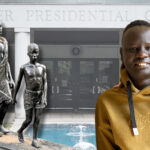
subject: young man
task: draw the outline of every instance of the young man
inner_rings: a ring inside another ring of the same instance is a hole
[[[14,104],[16,101],[16,96],[21,84],[22,78],[24,77],[26,85],[26,88],[24,94],[24,104],[26,116],[26,120],[23,123],[21,127],[17,132],[18,134],[18,138],[20,142],[24,142],[23,134],[23,130],[31,123],[33,114],[34,114],[33,133],[33,137],[32,146],[39,148],[39,143],[38,145],[37,138],[38,126],[39,124],[42,111],[42,110],[47,104],[47,98],[46,100],[47,94],[47,86],[46,67],[43,65],[38,63],[37,60],[39,53],[39,48],[37,44],[33,43],[31,43],[28,47],[28,55],[30,59],[30,62],[24,65],[20,68],[20,71],[14,94]]]
[[[5,134],[9,132],[8,130],[4,128],[3,123],[4,118],[8,109],[9,104],[13,101],[12,100],[11,90],[15,89],[14,88],[14,82],[12,78],[9,64],[8,59],[8,43],[6,39],[6,38],[0,36],[0,136],[2,136],[1,132],[2,133]]]
[[[137,20],[130,23],[125,29],[123,33],[122,42],[122,46],[120,50],[122,63],[121,70],[121,77],[119,86],[111,89],[103,93],[99,98],[96,107],[95,119],[96,123],[96,131],[97,149],[100,150],[149,150],[150,148],[150,23],[142,20]]]

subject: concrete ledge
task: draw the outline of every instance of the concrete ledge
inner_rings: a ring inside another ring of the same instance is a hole
[[[0,150],[4,150],[2,149],[9,150],[37,150],[37,149],[32,146],[31,147],[32,139],[32,138],[25,136],[24,139],[25,137],[25,141],[24,143],[20,143],[18,140],[17,134],[12,132],[6,135],[2,135],[4,136],[0,137]],[[38,150],[76,150],[76,149],[71,147],[60,144],[55,143],[47,141],[42,139],[38,139],[39,143],[41,147]]]

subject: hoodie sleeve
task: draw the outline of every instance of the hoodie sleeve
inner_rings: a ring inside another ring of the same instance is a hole
[[[114,139],[110,123],[109,118],[105,105],[103,104],[101,96],[100,97],[98,100],[96,107],[95,118],[96,134],[97,150],[115,150],[119,148],[115,145]]]

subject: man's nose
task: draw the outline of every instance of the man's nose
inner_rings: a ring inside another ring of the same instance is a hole
[[[148,52],[145,48],[145,46],[141,46],[140,50],[138,52],[138,56],[142,58],[148,57]]]

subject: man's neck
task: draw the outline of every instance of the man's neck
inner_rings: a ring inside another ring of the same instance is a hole
[[[30,61],[30,64],[36,65],[37,63],[37,61]]]
[[[150,79],[146,79],[139,82],[135,82],[137,81],[133,82],[136,88],[140,90],[144,89],[145,87],[150,86]]]

